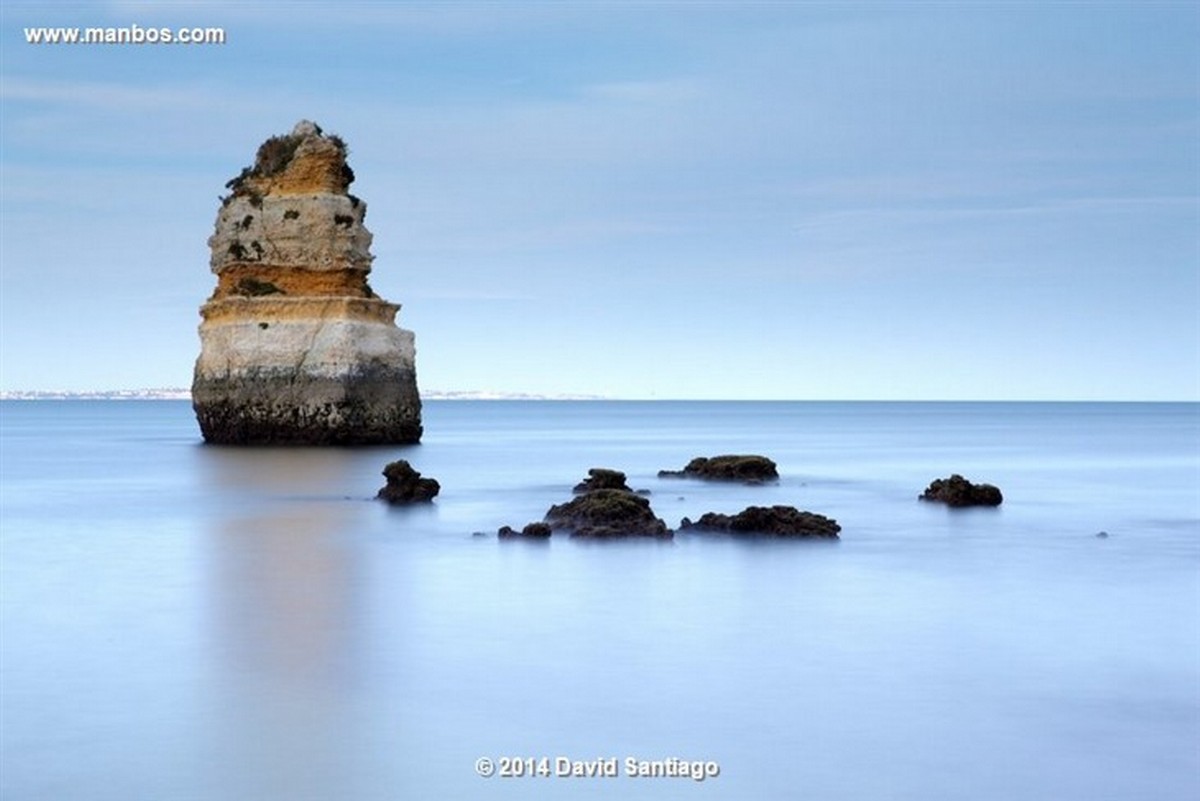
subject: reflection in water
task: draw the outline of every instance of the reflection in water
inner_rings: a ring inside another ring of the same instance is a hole
[[[200,468],[214,497],[240,496],[247,499],[307,497],[317,499],[342,498],[367,498],[374,494],[363,489],[382,485],[379,471],[384,463],[390,460],[392,449],[304,448],[245,448],[205,445],[198,445],[195,450]]]
[[[335,451],[297,453],[293,451],[205,448],[206,477],[213,483],[213,497],[228,497],[233,491],[260,498],[305,496],[302,502],[257,504],[216,520],[209,538],[208,569],[209,629],[216,687],[222,698],[214,729],[218,780],[234,798],[337,798],[347,793],[346,777],[354,775],[346,731],[353,728],[347,718],[347,698],[353,691],[359,645],[356,594],[360,585],[355,551],[341,538],[363,504],[344,500],[329,500],[329,489],[341,486],[351,460]]]
[[[344,683],[355,660],[346,657],[352,649],[354,572],[353,553],[332,540],[331,535],[346,517],[328,509],[314,508],[306,514],[284,513],[226,520],[220,524],[211,539],[213,549],[211,562],[216,651],[239,674],[267,674],[311,682]]]

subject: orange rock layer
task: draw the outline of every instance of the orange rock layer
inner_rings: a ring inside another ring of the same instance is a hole
[[[322,320],[352,320],[392,324],[400,305],[374,298],[321,297],[290,297],[275,295],[267,297],[231,297],[206,303],[200,310],[204,325],[257,321],[260,326],[274,322],[305,320],[316,323]]]
[[[234,297],[314,296],[318,297],[341,296],[352,298],[377,298],[367,283],[367,269],[319,270],[308,269],[302,266],[288,266],[253,264],[237,264],[223,269],[218,276],[218,283],[210,301]]]

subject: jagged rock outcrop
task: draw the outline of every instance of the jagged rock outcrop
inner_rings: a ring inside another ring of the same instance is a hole
[[[974,484],[957,473],[946,479],[935,479],[923,493],[919,496],[920,500],[944,503],[952,507],[987,506],[997,506],[1002,503],[1003,497],[1000,489],[993,485],[984,483]]]
[[[685,517],[681,523],[680,529],[696,529],[720,531],[736,535],[790,538],[810,538],[837,539],[841,528],[836,521],[819,514],[799,510],[792,506],[776,505],[771,507],[752,506],[735,515],[707,513],[694,522]]]
[[[723,455],[711,457],[697,457],[691,461],[680,471],[660,470],[658,476],[666,478],[697,478],[709,480],[761,483],[778,479],[777,465],[771,460],[761,455]]]
[[[272,137],[260,147],[254,164],[227,184],[232,193],[223,199],[210,244],[212,270],[219,279],[214,293],[201,308],[201,353],[196,363],[192,390],[193,404],[205,441],[230,444],[364,444],[417,442],[422,435],[421,408],[416,384],[414,335],[394,324],[399,305],[380,299],[367,284],[372,236],[363,223],[367,205],[346,191],[355,176],[346,163],[346,144],[304,120],[289,135]]]
[[[386,465],[382,472],[386,479],[386,485],[378,491],[377,498],[384,500],[393,505],[398,505],[431,501],[440,491],[440,484],[435,479],[422,477],[420,472],[416,470],[405,460],[397,460]]]

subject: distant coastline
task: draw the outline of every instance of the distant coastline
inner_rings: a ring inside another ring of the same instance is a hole
[[[602,395],[567,393],[533,393],[486,390],[430,390],[419,393],[422,401],[641,401],[645,402],[670,401],[782,403],[810,402],[815,403],[876,403],[895,404],[916,403],[1051,404],[1200,404],[1197,399],[1019,399],[838,399],[820,398],[798,399],[744,399],[626,398]],[[188,388],[144,388],[129,389],[79,391],[57,390],[0,390],[0,401],[164,401],[190,401],[191,394]]]
[[[65,400],[149,401],[166,400],[191,400],[191,394],[188,388],[145,388],[135,389],[80,391],[25,390],[0,391],[0,400],[33,400],[40,401]],[[422,400],[570,400],[575,401],[598,400],[610,400],[607,396],[578,394],[546,394],[507,392],[482,390],[433,390],[421,393]]]

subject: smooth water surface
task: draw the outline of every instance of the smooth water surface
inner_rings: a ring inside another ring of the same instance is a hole
[[[0,403],[1,796],[5,799],[289,799],[594,798],[669,799],[1194,799],[1200,796],[1200,409],[1196,404],[970,404],[430,402],[421,446],[355,449],[243,449],[202,446],[187,402],[80,402]],[[583,543],[560,536],[545,544],[497,541],[495,529],[538,519],[595,465],[623,469],[673,528],[683,516],[782,502],[834,517],[844,526],[839,543],[742,541],[681,534],[672,542]],[[716,778],[480,778],[473,765],[483,756],[713,760],[721,766]],[[763,452],[780,464],[780,483],[752,488],[656,478],[656,471],[724,452]],[[431,506],[395,510],[373,500],[385,462],[404,457],[444,487]],[[1001,486],[1007,499],[1000,509],[952,510],[915,500],[928,481],[955,472]]]

